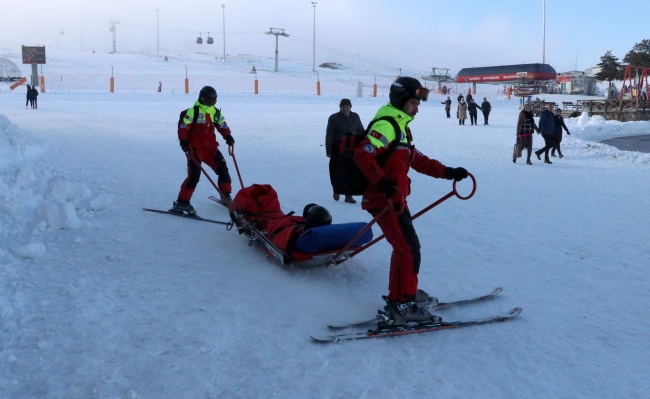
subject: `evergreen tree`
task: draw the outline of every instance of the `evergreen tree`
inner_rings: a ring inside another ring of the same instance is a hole
[[[611,86],[611,81],[617,79],[621,79],[622,77],[621,62],[620,64],[619,59],[612,54],[611,50],[609,50],[600,58],[601,62],[596,65],[602,69],[595,76],[597,80],[604,81],[608,81]]]
[[[650,39],[643,39],[640,43],[636,43],[632,49],[625,56],[623,60],[626,63],[632,66],[646,67],[650,67]]]

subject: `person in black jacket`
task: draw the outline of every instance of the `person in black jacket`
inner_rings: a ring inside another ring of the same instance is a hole
[[[471,93],[471,92],[467,94],[466,99],[466,103],[467,101],[468,105],[473,98],[472,94]]]
[[[33,108],[32,92],[31,85],[27,84],[26,101],[26,110],[31,103],[32,107]]]
[[[480,109],[482,108],[479,105],[475,103],[473,99],[469,99],[468,108],[468,109],[470,116],[471,125],[477,125],[477,108]],[[470,97],[470,95],[467,96]]]
[[[555,103],[548,102],[547,105],[547,109],[541,112],[539,122],[539,129],[538,133],[541,133],[545,142],[545,146],[541,149],[535,152],[538,159],[541,160],[541,155],[543,152],[545,156],[544,163],[548,164],[552,164],[549,158],[549,151],[556,146],[556,131],[555,116],[553,111]]]
[[[39,96],[38,89],[34,86],[32,86],[32,96],[31,94],[32,100],[32,108],[37,109],[37,100],[38,94]]]
[[[447,96],[447,100],[445,101],[441,101],[441,104],[444,104],[447,117],[448,118],[450,118],[450,110],[452,102],[449,96]]]
[[[561,152],[560,145],[562,138],[563,133],[562,128],[566,131],[569,136],[570,133],[564,122],[563,118],[561,114],[561,109],[557,108],[555,112],[555,118],[556,140],[556,145],[551,151],[551,156],[555,158],[555,151],[557,150],[559,157],[560,158],[564,157]]]
[[[366,132],[358,114],[351,111],[352,105],[349,99],[344,98],[339,103],[340,111],[334,114],[329,117],[326,132],[326,140],[325,144],[327,157],[330,158],[332,153],[334,142],[348,134],[357,135],[361,135]],[[351,195],[345,195],[345,202],[350,203],[357,203]],[[334,200],[338,201],[341,195],[337,193],[333,193]]]
[[[481,109],[484,116],[484,125],[489,125],[488,121],[489,117],[489,113],[491,112],[491,105],[487,100],[486,98],[483,98],[483,101],[481,105]]]

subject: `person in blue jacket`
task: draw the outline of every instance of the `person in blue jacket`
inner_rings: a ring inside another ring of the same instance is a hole
[[[541,153],[545,153],[545,158],[544,163],[548,164],[552,164],[549,158],[549,151],[556,146],[556,135],[555,116],[553,111],[554,107],[554,103],[547,103],[547,108],[541,113],[539,123],[539,129],[538,133],[541,133],[545,142],[545,146],[541,149],[535,152],[538,159],[541,160]]]

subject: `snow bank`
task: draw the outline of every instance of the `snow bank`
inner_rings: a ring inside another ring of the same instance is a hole
[[[650,121],[623,122],[613,121],[609,121],[601,116],[595,116],[589,117],[586,111],[577,118],[564,119],[567,126],[571,133],[570,137],[565,135],[562,143],[563,147],[571,146],[590,155],[597,155],[618,161],[645,166],[650,166],[650,154],[641,152],[621,150],[613,146],[601,143],[601,141],[614,138],[621,137],[644,135],[650,134]]]
[[[80,228],[83,224],[81,218],[89,211],[95,211],[107,208],[110,203],[110,198],[102,193],[95,195],[87,187],[51,170],[36,167],[38,155],[42,153],[42,146],[32,143],[28,134],[21,130],[4,116],[0,114],[0,236],[18,236],[18,241],[27,241],[27,237],[23,240],[19,239],[21,235],[31,236],[49,230]],[[11,253],[22,258],[34,258],[45,254],[45,246],[41,243],[29,243],[7,250],[0,248],[0,262],[8,263]]]

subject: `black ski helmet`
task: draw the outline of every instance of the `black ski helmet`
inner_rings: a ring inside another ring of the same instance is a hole
[[[306,219],[307,223],[313,227],[328,225],[332,223],[332,217],[327,209],[317,204],[313,203],[306,205],[303,211],[303,217]]]
[[[210,86],[204,86],[200,91],[199,95],[199,99],[198,99],[201,104],[208,105],[214,105],[216,102],[217,98],[217,94],[216,90],[212,87]],[[214,99],[213,103],[212,99]]]
[[[389,96],[390,102],[394,107],[401,110],[408,100],[412,98],[417,98],[423,101],[427,101],[429,90],[423,87],[417,79],[410,77],[403,76],[396,79],[390,87],[390,92]]]

